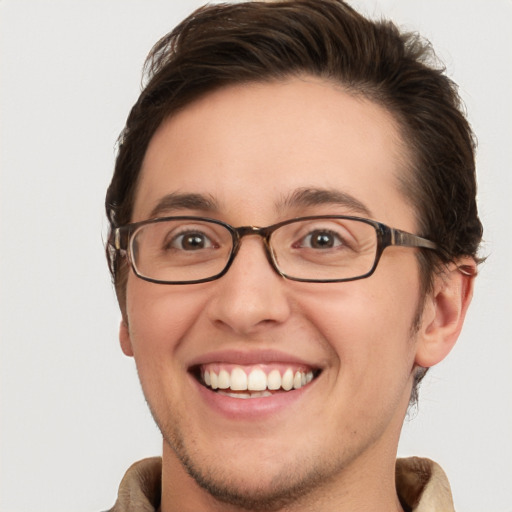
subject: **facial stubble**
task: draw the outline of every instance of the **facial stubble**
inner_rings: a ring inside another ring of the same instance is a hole
[[[164,441],[174,453],[180,464],[197,485],[218,501],[249,511],[273,512],[295,508],[300,503],[304,504],[314,500],[313,496],[320,487],[324,487],[336,477],[357,455],[361,449],[356,453],[340,453],[335,461],[328,461],[320,457],[290,464],[279,472],[268,485],[256,486],[249,489],[242,486],[231,477],[216,468],[206,467],[200,454],[193,454],[194,441],[190,440],[187,446],[185,442],[186,437],[177,423],[167,424],[161,421],[149,402],[147,402],[153,417],[163,435]],[[426,294],[420,297],[410,328],[410,342],[415,343],[421,323]],[[422,369],[412,368],[414,372]]]

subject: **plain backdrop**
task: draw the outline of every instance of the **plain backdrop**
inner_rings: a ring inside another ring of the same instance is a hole
[[[142,457],[161,453],[160,437],[143,400],[132,359],[123,357],[117,342],[119,314],[103,254],[103,240],[106,230],[103,209],[104,194],[113,169],[115,141],[138,94],[143,60],[153,43],[202,2],[194,0],[0,0],[0,96],[1,156],[0,207],[1,381],[0,508],[1,512],[70,511],[98,511],[112,506],[120,479],[129,464]],[[351,0],[352,5],[372,16],[385,16],[428,37],[458,84],[478,140],[479,206],[486,229],[484,251],[489,257],[478,278],[474,301],[458,344],[447,360],[428,375],[421,391],[419,409],[406,421],[399,454],[428,456],[442,464],[450,478],[457,510],[468,512],[512,512],[512,151],[512,4],[511,0]]]

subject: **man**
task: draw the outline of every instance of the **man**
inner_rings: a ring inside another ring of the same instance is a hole
[[[122,314],[120,341],[125,354],[134,357],[146,399],[163,436],[163,457],[137,462],[125,475],[113,511],[141,510],[169,512],[262,510],[285,511],[450,511],[453,505],[445,475],[435,463],[425,459],[394,460],[403,419],[425,371],[445,358],[458,338],[472,294],[482,230],[475,203],[474,146],[471,130],[461,112],[455,85],[436,68],[429,47],[414,35],[400,34],[392,23],[368,21],[339,0],[299,0],[211,6],[198,10],[155,46],[147,60],[147,84],[130,114],[121,140],[114,176],[105,201],[112,229],[107,250]]]

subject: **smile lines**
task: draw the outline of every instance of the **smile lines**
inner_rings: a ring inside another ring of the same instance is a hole
[[[271,395],[270,391],[289,391],[293,389],[298,389],[310,383],[314,379],[314,374],[312,370],[307,371],[303,369],[293,369],[289,367],[283,370],[275,369],[270,370],[268,374],[260,367],[253,368],[247,372],[239,366],[235,366],[231,370],[223,368],[202,368],[201,371],[202,380],[205,385],[213,390],[225,390],[237,392],[237,393],[221,393],[240,398],[259,397]],[[239,393],[241,391],[247,391],[250,393]]]

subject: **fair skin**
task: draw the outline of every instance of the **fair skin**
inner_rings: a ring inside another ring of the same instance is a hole
[[[451,267],[435,280],[434,291],[421,301],[419,271],[414,249],[398,247],[387,248],[373,277],[346,283],[319,284],[294,282],[278,276],[268,264],[260,238],[247,236],[229,272],[217,281],[191,285],[160,285],[139,280],[132,272],[128,275],[126,313],[119,333],[123,352],[135,358],[144,393],[164,437],[162,512],[261,510],[328,511],[402,511],[394,487],[394,466],[399,435],[411,391],[414,367],[434,365],[445,357],[457,339],[471,295],[471,279]],[[253,84],[221,89],[193,103],[160,126],[147,149],[138,186],[132,221],[142,221],[155,215],[196,215],[216,218],[236,226],[249,225],[264,226],[303,215],[342,214],[365,216],[413,233],[417,232],[414,209],[400,191],[396,176],[406,171],[407,159],[396,125],[389,113],[374,103],[357,98],[319,79],[304,78],[275,83]],[[197,378],[197,369],[215,369],[239,367],[248,375],[255,367],[269,372],[289,368],[313,371],[316,377],[304,387],[257,398],[243,399],[215,393]],[[307,189],[331,190],[352,196],[360,206],[333,201],[307,205],[288,199]],[[168,194],[200,194],[208,203],[168,205],[155,211]],[[423,314],[414,329],[419,310]]]

